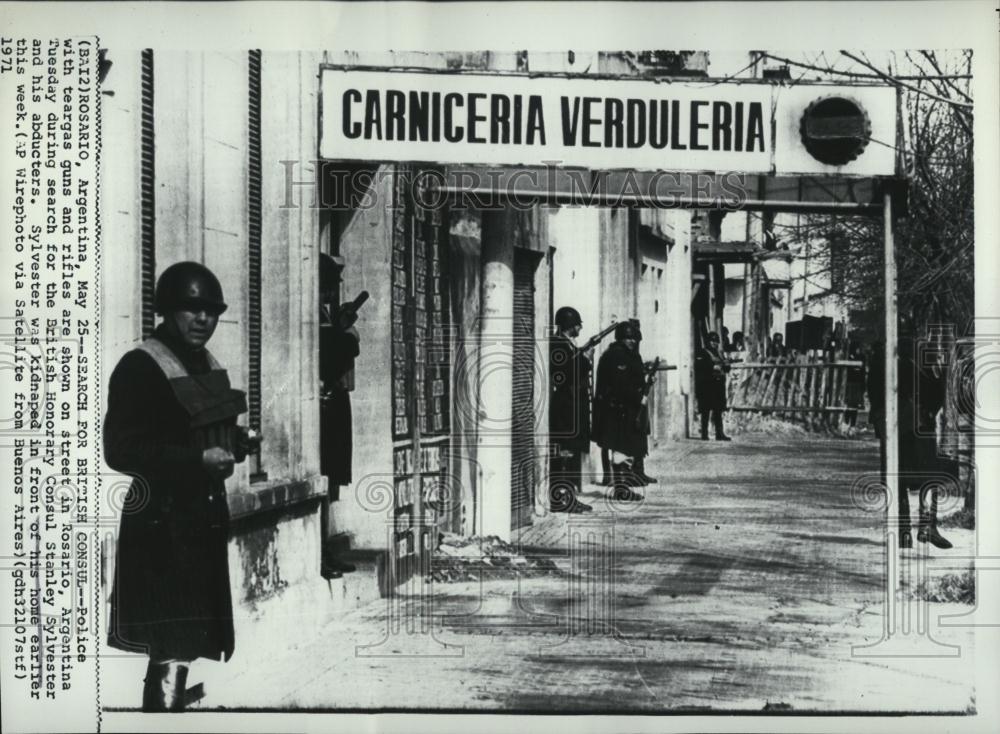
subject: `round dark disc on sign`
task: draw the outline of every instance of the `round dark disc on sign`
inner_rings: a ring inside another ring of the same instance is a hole
[[[808,152],[819,161],[831,165],[843,165],[857,158],[866,147],[871,138],[871,122],[865,110],[856,100],[840,96],[829,96],[813,101],[806,109],[801,119],[800,126],[801,139]]]

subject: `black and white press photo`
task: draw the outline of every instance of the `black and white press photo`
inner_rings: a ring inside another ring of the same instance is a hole
[[[11,212],[4,318],[12,410],[3,445],[12,467],[6,594],[13,616],[4,639],[4,716],[18,731],[40,731],[40,705],[83,711],[79,730],[194,729],[256,730],[255,726],[368,728],[367,714],[403,714],[409,727],[432,727],[446,715],[473,715],[470,727],[596,726],[601,730],[737,729],[759,731],[810,723],[829,730],[937,726],[983,732],[995,673],[994,544],[990,531],[995,321],[991,317],[996,178],[996,44],[930,22],[953,14],[956,23],[996,23],[983,3],[887,3],[876,13],[853,4],[583,3],[574,33],[569,6],[539,4],[288,4],[288,23],[303,25],[296,42],[282,29],[217,33],[226,19],[282,17],[276,6],[189,4],[190,40],[79,29],[36,43],[26,30],[0,42],[5,207]],[[383,40],[352,31],[365,18],[395,30]],[[423,39],[449,17],[471,33]],[[842,12],[872,25],[850,40]]]

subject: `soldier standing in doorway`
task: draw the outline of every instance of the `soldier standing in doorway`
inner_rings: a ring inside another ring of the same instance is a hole
[[[328,531],[330,502],[339,500],[340,487],[352,482],[352,463],[353,431],[350,393],[354,390],[354,373],[355,359],[360,353],[360,337],[354,325],[357,319],[357,309],[350,303],[337,306],[344,265],[343,258],[320,253],[320,373],[321,385],[320,408],[320,443],[321,473],[328,478],[328,496],[324,499],[323,514],[324,533]],[[324,549],[322,571],[325,578],[337,578],[355,570],[354,566],[333,556],[331,549]]]
[[[188,669],[194,658],[229,659],[235,647],[228,561],[228,510],[225,480],[260,440],[248,430],[236,426],[237,417],[248,410],[245,393],[231,388],[227,373],[206,348],[226,307],[220,283],[212,272],[199,263],[180,262],[165,269],[155,288],[155,308],[164,319],[149,338],[121,359],[111,376],[103,439],[106,464],[114,470],[134,476],[123,506],[111,600],[109,643],[112,647],[149,655],[142,703],[143,711],[178,711],[184,709]]]
[[[553,454],[550,459],[550,509],[554,512],[582,513],[592,511],[591,506],[578,500],[582,485],[582,456],[590,450],[590,387],[592,364],[587,352],[577,348],[575,341],[582,329],[582,320],[578,311],[571,307],[561,307],[555,314],[556,332],[550,343],[550,434]]]
[[[615,340],[599,359],[594,402],[594,441],[602,448],[611,452],[613,498],[619,501],[639,501],[643,497],[631,488],[646,484],[636,473],[635,464],[643,459],[647,451],[647,437],[641,419],[642,403],[645,381],[645,368],[638,350],[641,333],[637,323],[630,321],[619,324],[615,330]]]

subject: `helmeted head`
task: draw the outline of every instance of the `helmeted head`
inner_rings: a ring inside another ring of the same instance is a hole
[[[708,333],[706,337],[706,342],[709,346],[714,347],[718,347],[720,343],[720,338],[718,333],[713,331]]]
[[[221,284],[213,272],[200,263],[188,261],[173,264],[164,270],[157,281],[154,299],[155,311],[162,316],[181,307],[202,307],[212,312],[217,316],[224,312],[228,307],[224,300]]]
[[[156,312],[162,316],[169,332],[190,349],[202,349],[214,333],[219,317],[227,308],[220,282],[210,269],[199,263],[187,261],[173,264],[165,269],[158,279],[155,291],[154,302]]]
[[[556,327],[563,332],[570,332],[575,330],[577,335],[582,325],[582,319],[578,311],[574,307],[565,306],[560,308],[556,311],[554,319]]]

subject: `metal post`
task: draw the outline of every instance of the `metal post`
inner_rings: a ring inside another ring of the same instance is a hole
[[[884,239],[885,367],[885,400],[886,502],[887,524],[890,529],[899,526],[892,522],[893,513],[898,512],[899,472],[898,417],[898,393],[897,281],[891,194],[887,191],[884,195],[883,215],[884,219]],[[888,559],[886,584],[889,594],[887,614],[892,635],[895,616],[893,612],[900,582],[898,561],[899,551],[898,531],[891,531],[886,534]]]
[[[511,539],[511,431],[513,416],[512,394],[513,390],[513,244],[508,238],[514,230],[516,211],[484,212],[482,219],[482,265],[480,333],[477,418],[478,424],[478,448],[477,459],[481,469],[480,481],[481,515],[477,520],[478,531],[484,536],[495,535],[506,541]]]
[[[900,594],[905,563],[906,575],[913,586],[926,578],[926,558],[909,554],[901,556],[899,542],[898,493],[907,489],[900,485],[899,468],[897,292],[891,193],[884,193],[883,215],[884,219],[885,387],[885,483],[886,563],[883,635],[876,643],[852,647],[852,656],[866,658],[932,657],[957,657],[961,651],[959,646],[936,642],[931,633],[929,605],[924,599],[906,599]]]

